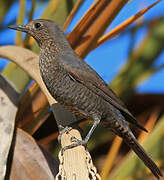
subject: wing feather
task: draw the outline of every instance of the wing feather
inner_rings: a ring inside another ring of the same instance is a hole
[[[74,56],[76,56],[73,60],[72,53],[70,57],[67,53],[67,56],[65,56],[61,59],[65,59],[63,63],[66,70],[73,79],[79,82],[85,86],[99,96],[112,105],[120,110],[126,117],[128,121],[134,124],[141,129],[145,131],[147,131],[144,127],[139,124],[134,117],[128,110],[124,104],[116,95],[112,90],[104,81],[98,74],[96,71],[95,71],[88,65],[84,62],[76,55]]]

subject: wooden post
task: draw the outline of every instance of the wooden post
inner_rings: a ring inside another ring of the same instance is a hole
[[[90,180],[88,179],[100,180],[100,177],[96,169],[93,164],[91,157],[87,149],[83,146],[79,146],[67,150],[62,153],[64,154],[59,153],[59,161],[60,159],[59,172],[57,176],[56,175],[56,180],[60,179],[65,180]],[[71,139],[72,135],[73,136],[80,140],[82,139],[80,134],[78,130],[77,129],[73,129],[68,132],[64,133],[61,137],[61,144],[62,148],[71,144],[72,144]]]

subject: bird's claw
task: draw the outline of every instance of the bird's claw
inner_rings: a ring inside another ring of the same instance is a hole
[[[71,140],[72,144],[69,145],[62,148],[61,150],[61,154],[63,154],[63,152],[67,150],[78,146],[85,145],[86,145],[88,141],[86,140],[80,140],[78,139],[74,136],[72,136],[70,140]],[[64,127],[60,125],[59,127],[60,131],[60,133],[58,137],[58,142],[61,143],[61,136],[65,133],[69,133],[70,130],[72,130],[72,127]]]
[[[72,128],[73,127],[67,127],[69,126],[64,127],[60,125],[59,124],[60,133],[58,137],[58,141],[61,145],[61,137],[65,132],[66,134],[69,133],[70,130],[71,132]]]
[[[74,135],[73,137],[72,135],[71,140],[72,143],[76,143],[78,140]]]
[[[77,146],[84,145],[88,144],[86,143],[88,142],[84,140],[80,140],[73,136],[71,137],[71,141],[73,144],[77,144]]]
[[[71,142],[73,142],[73,143],[69,145],[62,148],[61,150],[61,154],[65,153],[63,152],[65,151],[72,148],[83,145],[86,145],[87,143],[88,142],[84,140],[80,140],[73,136],[71,138]]]

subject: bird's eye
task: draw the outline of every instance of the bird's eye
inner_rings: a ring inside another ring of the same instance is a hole
[[[41,28],[41,24],[39,23],[35,23],[35,27],[37,30],[40,26]]]

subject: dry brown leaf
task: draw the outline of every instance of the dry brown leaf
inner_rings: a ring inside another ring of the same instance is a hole
[[[3,180],[6,173],[6,167],[8,156],[9,151],[11,146],[15,124],[15,117],[17,109],[16,103],[17,103],[19,98],[19,94],[15,92],[14,88],[1,76],[0,77],[0,139],[0,179]]]
[[[18,123],[18,127],[20,127],[26,131],[31,134],[35,133],[36,130],[44,123],[46,119],[44,118],[48,116],[49,104],[46,97],[45,96],[40,89],[36,83],[33,83],[32,85],[25,94],[19,103],[18,110],[16,118],[16,120]]]
[[[104,33],[106,29],[120,11],[128,1],[129,0],[123,0],[125,1],[119,0],[110,0],[112,1],[106,0],[102,0],[100,1],[96,1],[86,13],[82,18],[77,25],[69,35],[67,36],[70,43],[75,50],[77,54],[84,58],[90,51],[95,45],[96,42],[100,36]]]
[[[106,1],[108,0],[101,0],[103,1],[96,0],[88,10],[83,16],[81,19],[72,31],[72,32],[67,35],[68,40],[72,46],[73,47],[74,47],[78,40],[89,26],[91,23],[98,15],[108,2]]]
[[[145,126],[144,126],[148,131],[149,133],[145,133],[144,131],[141,132],[138,138],[138,142],[141,143],[148,137],[148,135],[152,130],[154,127],[155,123],[157,120],[159,116],[160,110],[157,106],[156,108],[153,108],[152,113],[151,111],[150,117]]]
[[[38,143],[43,145],[47,144],[55,139],[57,139],[57,138],[59,134],[58,132],[55,132],[46,137],[38,141]]]
[[[25,124],[29,122],[29,120],[35,118],[42,108],[46,106],[43,106],[48,103],[47,99],[40,89],[38,85],[37,85],[35,81],[34,81],[30,87],[29,87],[24,96],[20,99],[18,107],[17,117],[16,121],[19,122],[18,127],[22,128]],[[38,96],[40,97],[38,100]]]
[[[74,6],[72,10],[66,20],[63,26],[63,30],[65,31],[69,25],[73,18],[75,14],[79,8],[83,1],[84,0],[78,0]]]
[[[113,29],[105,35],[99,38],[97,42],[96,47],[93,48],[95,48],[99,46],[100,45],[114,36],[115,36],[125,29],[127,27],[138,19],[149,10],[161,1],[162,0],[159,0],[149,6],[145,8],[138,13],[128,19]]]
[[[122,139],[119,137],[117,135],[113,141],[112,145],[107,155],[104,165],[102,170],[101,175],[102,180],[106,180],[109,173],[112,167],[114,161],[118,153],[123,140],[124,139]]]
[[[58,170],[58,163],[53,159],[54,158],[43,149],[38,146],[33,138],[21,129],[17,129],[15,146],[14,147],[14,151],[12,165],[11,169],[10,180],[54,180]]]

